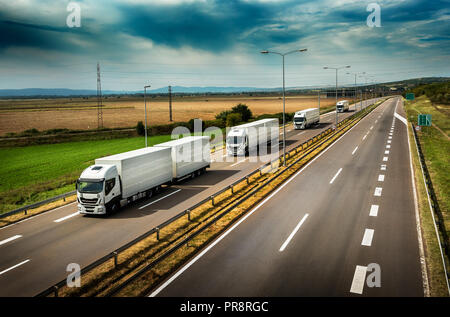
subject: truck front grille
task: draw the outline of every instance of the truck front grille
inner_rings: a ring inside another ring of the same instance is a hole
[[[82,203],[89,204],[96,204],[98,200],[97,198],[91,199],[84,198],[80,198],[80,200]]]

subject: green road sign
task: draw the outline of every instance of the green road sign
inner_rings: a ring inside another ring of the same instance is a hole
[[[407,93],[406,96],[406,100],[414,100],[415,98],[415,97],[414,93]]]
[[[431,114],[419,114],[418,117],[418,125],[421,126],[431,126],[431,120],[432,122]]]

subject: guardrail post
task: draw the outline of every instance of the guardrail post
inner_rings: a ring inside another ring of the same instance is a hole
[[[234,194],[234,190],[233,185],[230,185],[231,193]]]
[[[157,226],[156,231],[156,235],[158,242],[160,239],[160,230]]]
[[[191,221],[191,211],[188,209],[187,208],[186,212],[188,216],[188,221]]]
[[[24,215],[27,215],[27,209],[24,210]]]
[[[214,197],[215,196],[210,196],[212,205],[214,207],[215,206]]]
[[[66,196],[64,196],[63,199],[64,202],[66,202]]]
[[[247,185],[249,185],[249,177],[248,176],[244,177],[246,178]]]
[[[53,288],[54,288],[54,296],[57,297],[58,297],[58,286],[55,285]]]
[[[118,254],[115,250],[113,253],[114,259],[114,267],[116,268],[118,264],[118,260],[117,258]]]

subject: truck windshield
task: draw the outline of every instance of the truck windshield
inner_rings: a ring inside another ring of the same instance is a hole
[[[294,122],[299,123],[303,122],[305,119],[304,117],[296,117],[295,119],[294,117]]]
[[[242,144],[243,138],[239,136],[229,136],[227,139],[227,143],[232,144]]]
[[[77,190],[82,193],[98,193],[102,192],[103,188],[103,181],[94,182],[86,181],[82,181],[78,180],[77,183]]]

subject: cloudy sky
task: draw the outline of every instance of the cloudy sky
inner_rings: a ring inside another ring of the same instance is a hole
[[[69,1],[53,0],[0,0],[0,89],[29,88],[55,88],[96,89],[96,62],[100,62],[102,73],[102,88],[106,90],[141,90],[146,83],[155,88],[171,85],[190,86],[226,86],[279,87],[281,83],[281,57],[277,55],[265,55],[258,53],[264,49],[282,52],[303,48],[309,49],[306,53],[296,53],[286,57],[286,86],[333,85],[335,79],[333,70],[323,70],[324,66],[338,67],[351,64],[350,72],[365,72],[371,76],[368,80],[379,82],[429,76],[450,76],[450,2],[438,0],[390,0],[377,2],[381,8],[381,27],[368,27],[366,21],[368,14],[367,5],[376,1],[324,0],[221,0],[93,0],[73,1],[81,7],[81,27],[69,28],[66,23]],[[340,83],[353,83],[354,79],[343,70],[340,74]]]

